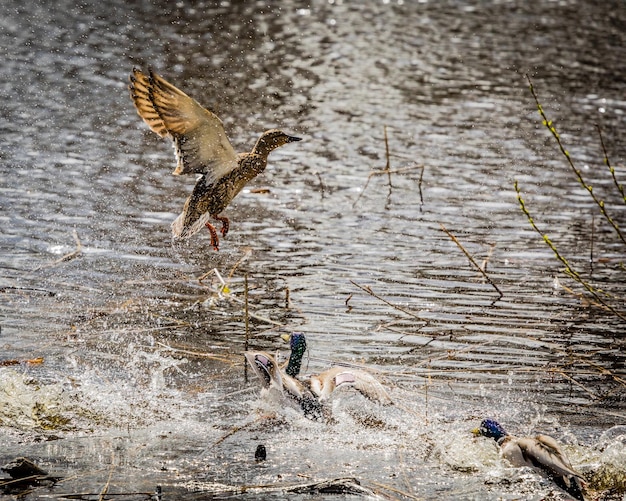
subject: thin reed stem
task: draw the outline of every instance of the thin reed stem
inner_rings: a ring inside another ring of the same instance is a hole
[[[595,194],[592,187],[585,182],[579,169],[576,168],[569,153],[565,148],[556,129],[551,120],[549,120],[542,107],[535,91],[530,77],[526,75],[529,84],[530,90],[536,103],[539,113],[542,118],[544,127],[545,125],[556,140],[560,150],[567,160],[576,177],[583,188],[585,188],[599,208],[604,217],[608,221],[624,244],[626,244],[626,239],[622,233],[617,223],[611,217],[606,210],[604,201],[599,199]]]
[[[603,138],[602,133],[600,126],[596,123],[596,128],[597,128],[604,156],[604,162],[607,166],[612,176],[613,181],[618,190],[622,196],[624,203],[626,203],[626,195],[623,187],[617,180],[615,173],[615,169],[611,166],[608,155]]]
[[[481,268],[469,253],[460,242],[444,225],[440,223],[442,229],[453,241],[461,250],[466,256],[470,262],[483,276],[487,281],[499,294],[499,298],[503,298],[503,294],[496,284],[492,281],[483,268]]]
[[[610,297],[610,295],[601,289],[593,287],[583,279],[579,273],[570,265],[568,261],[558,250],[547,234],[544,234],[536,225],[521,195],[517,180],[515,180],[514,186],[517,194],[517,198],[522,212],[524,213],[533,229],[540,235],[553,252],[559,261],[561,261],[565,267],[565,273],[585,288],[599,303],[621,319],[626,321],[626,316],[622,313],[618,311],[606,302],[602,296]]]

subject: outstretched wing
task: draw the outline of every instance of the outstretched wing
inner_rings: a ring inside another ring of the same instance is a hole
[[[147,75],[135,68],[130,78],[131,83],[130,88],[131,97],[138,113],[153,131],[162,137],[168,136],[173,140],[177,159],[177,166],[174,174],[204,173],[211,181],[221,178],[237,166],[237,156],[225,133],[223,124],[219,118],[183,92],[152,71]]]
[[[390,405],[393,403],[391,398],[380,382],[370,374],[361,370],[342,367],[335,367],[324,372],[316,376],[312,376],[310,382],[312,391],[317,394],[321,399],[329,398],[332,392],[338,387],[343,385],[352,386],[366,397],[383,405]]]
[[[550,475],[564,477],[578,477],[582,478],[580,474],[573,469],[568,459],[564,454],[558,444],[552,437],[544,435],[539,435],[534,438],[520,438],[517,442],[523,456],[526,461],[543,470]]]

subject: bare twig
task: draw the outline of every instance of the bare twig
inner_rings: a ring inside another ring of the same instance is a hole
[[[388,170],[378,170],[374,171],[369,174],[365,184],[359,195],[353,204],[354,208],[358,202],[363,195],[372,177],[382,175],[389,174],[402,174],[418,169],[422,169],[422,173],[423,175],[424,165],[414,165],[406,167],[387,171]],[[420,185],[420,198],[421,196],[421,183]],[[420,177],[420,184],[421,182],[421,175]]]
[[[626,243],[626,239],[622,233],[618,225],[611,217],[606,210],[604,201],[600,200],[593,191],[592,186],[587,184],[583,178],[580,170],[575,167],[570,155],[563,145],[559,135],[551,120],[548,119],[539,101],[529,76],[525,75],[529,83],[530,89],[536,103],[539,113],[543,120],[543,123],[548,129],[556,140],[560,150],[567,160],[567,161],[577,178],[579,182],[587,191],[599,208],[604,217],[614,229],[618,236],[625,245]]]
[[[387,131],[387,127],[385,124],[384,129],[384,137],[386,156],[386,162],[385,171],[387,172],[388,176],[388,181],[390,193],[391,195],[392,186],[393,188],[392,183],[390,169],[391,171],[390,160],[390,156]]]
[[[74,228],[73,232],[73,236],[76,243],[76,246],[75,250],[64,255],[58,259],[48,264],[38,267],[33,271],[37,271],[44,268],[53,267],[65,262],[72,260],[78,257],[82,254],[82,245],[80,241],[76,230]]]
[[[496,246],[496,245],[497,244],[494,243],[490,244],[490,248],[488,253],[481,265],[481,269],[486,272],[487,270],[487,264],[488,264],[491,257]]]
[[[212,444],[206,449],[202,451],[203,453],[207,450],[218,445],[224,441],[238,432],[249,428],[257,424],[263,420],[270,419],[274,416],[263,415],[256,418],[252,421],[244,424],[240,426],[234,426],[230,431],[225,434]]]
[[[211,353],[197,351],[178,348],[165,344],[161,342],[157,342],[156,344],[167,350],[184,355],[200,358],[205,358],[214,360],[233,365],[231,364],[234,362],[228,357]]]
[[[111,455],[111,465],[107,481],[100,493],[99,497],[99,501],[103,501],[105,498],[107,494],[115,467],[115,459],[114,452],[112,452]]]
[[[390,158],[391,156],[389,148],[387,130],[387,126],[384,126],[384,138],[386,154],[385,155],[386,161],[385,168],[381,170],[376,170],[370,173],[359,195],[353,203],[353,207],[355,207],[367,188],[372,177],[382,175],[387,175],[388,177],[389,193],[387,198],[389,199],[393,187],[392,182],[391,174],[399,174],[411,171],[420,168],[422,169],[419,182],[419,187],[421,203],[423,204],[423,201],[421,187],[421,183],[424,169],[424,165],[415,165],[403,168],[392,170],[390,166]]]
[[[590,255],[589,259],[590,267],[590,278],[593,274],[594,268],[594,254],[595,232],[595,215],[592,215],[591,233],[590,238]]]
[[[248,259],[252,252],[251,248],[246,248],[243,254],[232,267],[228,275],[227,280],[224,280],[216,267],[204,273],[199,277],[197,279],[200,284],[203,284],[203,280],[209,276],[213,274],[217,277],[221,284],[220,291],[227,293],[230,291],[229,285],[236,270],[241,263]]]
[[[424,204],[423,194],[422,189],[422,184],[424,172],[424,165],[422,165],[419,179],[418,183],[418,187],[420,199],[420,211],[421,211]]]
[[[351,283],[365,292],[386,304],[393,308],[421,321],[424,322],[425,320],[421,318],[416,314],[383,298],[377,294],[373,292],[373,291],[369,286],[365,285],[361,285],[352,280],[350,280]]]
[[[450,231],[446,229],[444,225],[440,223],[442,229],[453,241],[461,250],[466,256],[470,262],[483,276],[487,282],[499,293],[499,298],[503,298],[503,294],[496,284],[492,281],[485,271],[480,267],[469,253],[463,246],[459,241]]]
[[[250,335],[249,320],[249,314],[248,291],[248,275],[247,272],[244,276],[244,308],[245,330],[245,351],[247,352],[249,348],[249,339]],[[244,379],[247,384],[248,380],[248,371],[247,369],[248,365],[244,359]]]
[[[244,249],[244,252],[240,259],[238,259],[236,263],[233,266],[228,276],[228,283],[229,283],[239,265],[248,259],[252,254],[252,248],[248,247]]]
[[[601,289],[593,287],[583,279],[577,271],[573,269],[566,258],[562,256],[547,234],[542,233],[535,223],[525,204],[520,192],[517,179],[514,184],[521,210],[526,216],[533,229],[539,234],[554,253],[558,260],[562,262],[565,267],[565,273],[581,285],[600,303],[614,314],[623,320],[626,320],[626,316],[622,313],[618,311],[606,302],[602,296],[608,296],[610,295]]]
[[[392,486],[374,481],[370,481],[371,484],[380,488],[399,494],[403,497],[413,500],[420,500],[423,499],[418,497],[413,494],[403,491]]]
[[[604,156],[604,162],[607,166],[612,176],[613,181],[618,190],[622,196],[624,202],[626,203],[626,195],[623,186],[617,181],[615,173],[615,169],[611,166],[608,155],[603,138],[602,133],[600,126],[596,124],[601,143],[602,148]]]
[[[315,172],[316,175],[319,181],[321,193],[321,198],[322,200],[325,198],[325,194],[324,183],[323,183],[321,175],[320,176],[319,172]]]

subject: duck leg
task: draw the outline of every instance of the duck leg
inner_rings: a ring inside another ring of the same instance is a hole
[[[213,214],[212,217],[216,220],[221,221],[222,223],[221,233],[223,237],[225,237],[229,230],[229,220],[228,218],[224,216],[220,216],[216,214]]]
[[[217,234],[217,232],[214,226],[208,222],[206,222],[205,225],[211,235],[211,244],[213,247],[215,251],[219,251],[219,240]]]

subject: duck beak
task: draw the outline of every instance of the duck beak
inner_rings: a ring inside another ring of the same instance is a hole
[[[481,434],[480,428],[475,428],[470,432],[475,436],[480,436]]]
[[[295,142],[300,141],[303,139],[298,137],[292,136],[287,136],[287,142]]]
[[[290,334],[283,334],[280,336],[282,340],[288,343],[290,342]]]

